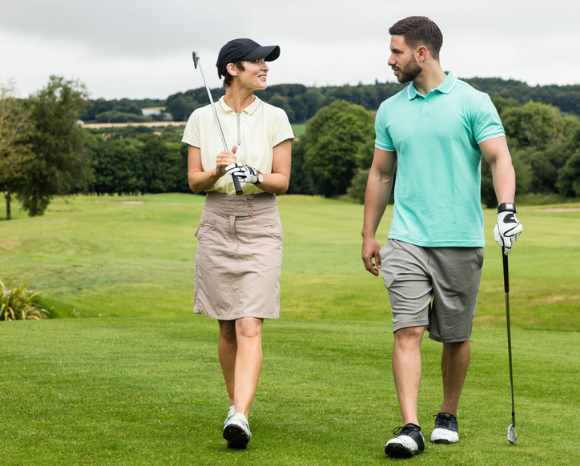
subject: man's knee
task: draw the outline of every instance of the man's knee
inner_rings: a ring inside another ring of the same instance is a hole
[[[235,321],[220,321],[220,337],[228,343],[232,344],[236,342],[236,328]]]
[[[236,333],[238,337],[245,337],[250,338],[255,337],[259,337],[261,334],[262,320],[255,318],[244,318],[236,320]]]

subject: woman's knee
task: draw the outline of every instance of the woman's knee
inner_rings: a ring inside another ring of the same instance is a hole
[[[261,336],[262,320],[255,318],[244,318],[236,320],[236,335],[239,337],[245,337],[249,338]]]
[[[400,329],[395,332],[395,340],[396,344],[403,345],[415,345],[420,343],[422,339],[425,329],[425,327],[419,326],[414,327],[409,327]]]

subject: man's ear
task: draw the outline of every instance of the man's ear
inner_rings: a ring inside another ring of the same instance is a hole
[[[415,51],[415,57],[417,62],[420,63],[424,63],[430,56],[430,52],[428,48],[426,46],[422,45],[418,45],[418,46]]]

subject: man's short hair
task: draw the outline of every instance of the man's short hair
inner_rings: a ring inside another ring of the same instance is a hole
[[[421,44],[428,48],[435,59],[439,60],[439,52],[441,48],[443,40],[442,32],[436,23],[427,17],[421,16],[411,16],[400,20],[390,27],[389,32],[392,35],[402,35],[407,43],[414,48],[419,44]]]

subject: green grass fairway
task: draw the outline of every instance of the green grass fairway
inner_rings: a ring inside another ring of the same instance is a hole
[[[301,123],[297,124],[293,124],[292,126],[294,133],[294,135],[298,138],[302,137],[304,135],[306,127],[306,123]]]
[[[0,443],[0,465],[132,464],[184,465],[189,464],[337,465],[389,463],[381,448],[399,420],[390,367],[391,338],[389,304],[381,280],[367,275],[360,262],[360,230],[363,206],[315,197],[287,196],[278,200],[284,224],[283,320],[266,323],[264,338],[264,370],[252,419],[253,439],[247,452],[225,450],[220,429],[228,405],[217,360],[215,323],[200,316],[191,317],[193,234],[203,203],[201,196],[175,195],[135,197],[70,197],[56,199],[42,218],[28,218],[16,207],[14,221],[0,221],[0,278],[13,285],[22,282],[40,291],[46,303],[57,311],[58,319],[24,322],[0,322],[0,419],[5,432]],[[526,229],[510,260],[514,363],[519,444],[511,448],[505,440],[510,408],[500,252],[490,239],[494,213],[486,210],[488,246],[473,340],[473,360],[463,396],[460,415],[461,444],[451,446],[427,446],[427,452],[408,463],[436,465],[580,465],[580,391],[578,385],[580,370],[580,205],[568,205],[523,207],[519,216]],[[419,413],[427,435],[429,431],[440,400],[439,345],[426,339],[423,347],[424,367]]]

